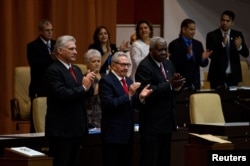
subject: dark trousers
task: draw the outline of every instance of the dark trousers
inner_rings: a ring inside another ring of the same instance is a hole
[[[140,166],[170,166],[171,144],[171,133],[167,134],[161,135],[147,135],[141,134],[141,155]]]
[[[238,82],[235,82],[233,78],[232,74],[226,74],[224,80],[224,82],[219,81],[215,80],[210,80],[210,88],[213,89],[222,90],[229,89],[230,86],[238,86]]]
[[[103,166],[131,166],[132,160],[131,162],[132,154],[132,143],[127,144],[123,144],[107,143],[103,143]]]
[[[49,156],[54,158],[53,161],[53,166],[79,166],[79,162],[80,148],[82,140],[81,138],[70,138],[54,137],[50,137],[49,140]]]

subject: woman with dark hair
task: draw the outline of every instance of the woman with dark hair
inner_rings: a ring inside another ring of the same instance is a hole
[[[130,51],[132,64],[132,72],[130,78],[135,81],[134,77],[136,70],[138,66],[142,59],[144,59],[149,53],[150,38],[152,38],[153,34],[153,27],[151,23],[149,21],[145,20],[140,20],[137,24],[135,29],[136,31],[136,37],[137,39],[133,44]]]
[[[102,55],[101,62],[101,68],[100,73],[102,74],[106,74],[109,70],[109,66],[111,62],[111,56],[118,50],[115,44],[112,44],[110,38],[110,34],[108,30],[105,26],[100,26],[96,28],[93,37],[94,43],[89,45],[89,49],[94,49],[98,50],[101,54]]]

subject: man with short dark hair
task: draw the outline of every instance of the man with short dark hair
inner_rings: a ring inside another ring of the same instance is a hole
[[[178,38],[172,41],[169,45],[169,50],[170,56],[169,58],[173,63],[177,72],[181,74],[182,76],[186,78],[186,82],[183,87],[183,91],[184,90],[192,91],[199,90],[201,86],[200,73],[200,67],[205,67],[207,66],[209,62],[208,58],[211,54],[211,51],[204,51],[203,47],[201,42],[195,39],[194,38],[195,33],[196,29],[196,22],[191,19],[184,19],[181,24],[180,33]]]
[[[211,89],[227,89],[231,86],[237,86],[242,80],[242,75],[240,61],[240,55],[244,57],[248,57],[249,53],[248,46],[247,48],[242,32],[232,29],[234,23],[235,15],[233,11],[226,10],[221,14],[220,21],[220,26],[219,28],[208,33],[206,39],[206,45],[207,49],[214,51],[213,52],[210,57],[211,61],[208,74],[208,81],[210,81],[210,85]]]

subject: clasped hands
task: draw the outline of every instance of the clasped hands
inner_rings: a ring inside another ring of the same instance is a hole
[[[88,90],[94,82],[94,81],[96,77],[96,73],[93,71],[88,70],[87,74],[85,74],[87,75],[83,77],[82,82],[82,86],[86,87],[85,88],[85,90]]]
[[[169,80],[169,82],[171,85],[173,90],[177,91],[181,89],[181,88],[184,84],[186,82],[185,79],[186,78],[184,78],[178,73],[174,73],[173,77]]]
[[[145,86],[142,90],[139,95],[139,98],[143,100],[153,92],[153,90],[148,88],[151,86],[149,84]],[[135,94],[137,89],[141,86],[141,83],[139,82],[135,82],[131,84],[129,88],[129,92],[128,93],[130,97],[134,95]]]

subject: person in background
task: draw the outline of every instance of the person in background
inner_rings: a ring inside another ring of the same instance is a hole
[[[195,39],[194,38],[195,33],[196,29],[196,22],[191,19],[184,19],[181,24],[179,37],[171,42],[170,42],[168,51],[169,49],[170,56],[169,58],[173,63],[177,72],[181,74],[186,80],[186,82],[183,87],[183,90],[199,90],[201,86],[200,73],[200,67],[205,67],[207,66],[209,62],[208,57],[211,55],[212,51],[204,51],[203,47],[201,42]]]
[[[29,94],[31,102],[30,115],[30,131],[31,133],[35,132],[33,121],[32,104],[33,99],[37,97],[46,97],[47,95],[47,91],[45,85],[44,76],[45,70],[46,70],[48,66],[52,64],[54,58],[52,53],[54,49],[55,40],[51,39],[53,38],[53,28],[52,24],[49,20],[45,19],[42,19],[39,24],[38,26],[39,34],[38,38],[31,42],[27,44],[27,58],[30,68],[30,73],[31,79],[29,87]]]
[[[145,20],[140,20],[137,24],[135,29],[136,31],[136,37],[137,39],[133,44],[130,51],[131,58],[132,64],[132,72],[130,77],[133,81],[134,79],[135,73],[138,66],[142,59],[144,59],[149,53],[150,38],[153,36],[153,27],[151,23],[149,21]]]
[[[140,98],[142,100],[149,96],[152,90],[148,88],[148,84],[137,97],[136,90],[140,87],[140,83],[138,82],[133,83],[131,79],[126,76],[130,64],[128,60],[127,55],[123,52],[116,52],[111,59],[111,70],[108,74],[101,78],[99,85],[99,94],[101,102],[102,118],[101,125],[103,148],[103,158],[104,166],[130,166],[131,164],[132,153],[133,139],[134,126],[133,117],[133,111],[134,107]]]
[[[130,42],[129,42],[131,46],[132,46],[135,41],[137,40],[136,36],[137,35],[133,33],[130,37]]]
[[[55,45],[55,51],[56,59],[54,63],[49,66],[45,74],[47,89],[48,87],[47,102],[47,112],[45,122],[45,135],[48,139],[49,143],[49,156],[53,158],[53,166],[79,166],[79,156],[81,144],[88,132],[88,124],[85,105],[87,99],[93,94],[93,90],[92,86],[96,77],[95,72],[88,71],[84,77],[80,68],[73,64],[76,60],[77,51],[76,50],[75,37],[66,35],[58,38]]]
[[[142,60],[137,69],[135,76],[136,81],[140,82],[141,86],[138,92],[139,93],[142,88],[149,84],[153,92],[148,97],[141,101],[141,105],[139,107],[139,130],[141,137],[141,155],[140,166],[170,166],[171,139],[172,131],[176,129],[175,116],[174,117],[175,97],[176,93],[180,90],[185,81],[185,80],[179,73],[175,73],[175,69],[173,63],[167,59],[167,44],[166,40],[160,37],[153,37],[150,41],[150,52],[148,56]]]
[[[92,86],[94,89],[94,95],[87,99],[86,102],[86,106],[88,118],[88,127],[91,128],[100,128],[101,124],[101,114],[100,99],[98,94],[99,82],[99,81],[101,78],[100,70],[101,66],[101,55],[99,51],[94,49],[89,49],[86,53],[84,58],[86,59],[87,65],[87,69],[91,71],[94,71],[96,75],[96,77]]]
[[[242,75],[240,61],[240,55],[244,57],[249,57],[249,51],[244,39],[242,32],[232,29],[233,23],[234,25],[235,15],[233,11],[226,10],[221,14],[220,21],[220,27],[208,33],[206,37],[206,45],[207,49],[214,51],[213,52],[210,57],[211,61],[208,73],[208,80],[210,84],[211,89],[227,89],[231,86],[237,86],[242,80]]]
[[[130,44],[126,46],[128,47],[123,51],[126,53],[129,60],[130,65],[131,64],[128,69],[127,76],[131,78],[132,71],[133,67],[131,58],[130,51],[132,45],[136,40],[136,34],[132,34],[130,37],[130,39],[128,43]]]
[[[93,37],[93,39],[94,43],[90,44],[88,49],[94,49],[98,50],[101,54],[102,55],[101,64],[101,69],[100,71],[101,75],[106,74],[109,72],[109,68],[111,63],[111,57],[114,53],[118,51],[118,50],[115,44],[112,44],[111,41],[110,34],[108,30],[105,26],[98,26],[95,30]],[[121,47],[120,45],[120,50],[123,51],[127,46],[128,45],[127,42],[122,42]]]

